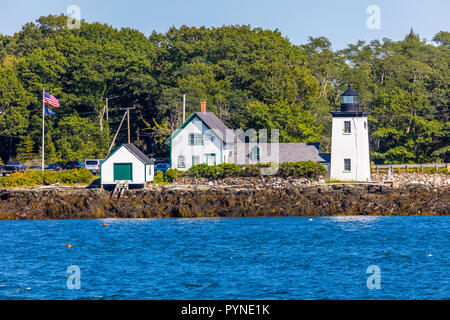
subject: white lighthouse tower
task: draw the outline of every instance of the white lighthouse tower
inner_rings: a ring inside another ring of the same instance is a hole
[[[349,86],[347,91],[342,94],[341,105],[332,107],[329,112],[332,114],[332,144],[330,174],[330,179],[346,181],[370,181],[370,162],[369,149],[368,126],[368,107],[359,106],[359,94]]]

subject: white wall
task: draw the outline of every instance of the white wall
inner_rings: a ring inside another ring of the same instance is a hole
[[[221,152],[222,146],[222,141],[217,134],[210,130],[208,128],[197,116],[185,127],[178,134],[171,142],[172,143],[171,148],[172,149],[171,156],[171,167],[182,171],[186,171],[192,167],[192,155],[200,156],[200,163],[206,163],[206,154],[216,154],[216,165],[223,163],[223,156]],[[192,133],[203,134],[204,145],[194,146],[189,145],[189,134]],[[186,168],[178,168],[178,156],[185,156]],[[214,136],[214,141],[211,141],[211,136]]]
[[[370,181],[370,161],[369,150],[368,127],[367,117],[333,117],[332,128],[332,143],[331,160],[330,179],[349,181]],[[351,134],[344,133],[344,121],[351,121]],[[351,159],[351,172],[344,171],[344,159]]]
[[[128,182],[131,184],[145,184],[145,167],[144,163],[137,158],[122,145],[116,152],[101,165],[101,184],[116,184],[116,181],[114,181],[114,163],[132,163],[132,175],[133,181]]]
[[[148,182],[152,182],[154,179],[154,169],[155,165],[153,164],[149,164],[147,165],[146,166],[146,181]]]
[[[235,158],[234,151],[234,143],[227,143],[223,146],[223,150],[222,154],[223,160],[222,158],[223,163],[234,163],[234,156]]]

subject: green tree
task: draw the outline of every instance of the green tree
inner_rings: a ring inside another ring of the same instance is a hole
[[[34,143],[33,141],[30,137],[26,137],[18,144],[17,149],[17,160],[19,161],[23,161],[32,160],[36,158],[36,154],[34,152]]]

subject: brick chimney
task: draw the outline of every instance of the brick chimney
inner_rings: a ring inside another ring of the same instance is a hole
[[[201,100],[201,111],[202,113],[206,113],[206,100]]]

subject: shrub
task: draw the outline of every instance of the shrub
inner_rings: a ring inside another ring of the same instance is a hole
[[[242,170],[240,176],[245,177],[256,177],[261,175],[261,166],[252,164],[253,165],[246,165],[242,167]]]
[[[236,177],[240,175],[242,171],[241,167],[233,163],[224,163],[217,166],[216,167],[216,175],[219,174],[221,175],[217,177]]]
[[[165,172],[164,177],[164,181],[168,183],[172,183],[174,180],[183,175],[183,172],[176,169],[169,169]]]
[[[60,171],[56,172],[48,171],[43,172],[41,171],[37,171],[21,173],[14,173],[7,177],[0,178],[0,187],[12,188],[19,187],[31,187],[37,185],[49,185],[57,183],[65,184],[88,183],[92,180],[93,176],[88,170],[84,169],[76,170]]]
[[[215,166],[209,166],[205,164],[194,165],[185,175],[198,178],[215,179],[231,177],[257,177],[263,174],[272,175],[285,178],[286,177],[298,177],[315,178],[322,175],[326,175],[327,171],[325,167],[321,164],[313,161],[305,161],[307,162],[287,163],[283,163],[278,165],[274,163],[255,164],[240,166],[228,163]]]
[[[165,184],[164,173],[161,171],[157,171],[156,170],[155,175],[153,182],[155,184]]]
[[[89,170],[83,169],[75,169],[73,170],[61,171],[57,172],[58,174],[58,182],[65,184],[86,183],[90,182],[92,180],[93,176],[90,172]]]
[[[195,165],[190,168],[187,172],[187,176],[192,176],[198,178],[205,178],[212,179],[216,178],[216,166],[209,166],[206,164],[198,164],[200,165]]]
[[[311,161],[307,161],[303,162],[294,162],[284,163],[280,164],[279,169],[277,175],[281,177],[298,177],[315,178],[322,175],[325,175],[327,172],[326,168],[321,164],[317,162]]]

